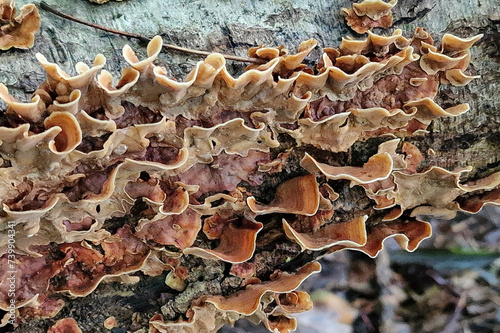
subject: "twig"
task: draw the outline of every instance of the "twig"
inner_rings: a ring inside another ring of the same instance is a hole
[[[149,42],[151,39],[138,34],[128,32],[109,28],[99,25],[88,22],[82,20],[67,14],[59,11],[53,8],[43,1],[39,3],[40,8],[61,17],[78,23],[84,25],[97,29],[111,33],[131,38],[137,39],[143,42]],[[204,51],[181,47],[176,45],[162,43],[163,48],[185,53],[195,54],[201,56],[207,56],[211,54],[211,52]],[[266,61],[262,59],[241,57],[232,55],[222,54],[226,59],[236,61],[249,63],[260,64],[266,63]]]

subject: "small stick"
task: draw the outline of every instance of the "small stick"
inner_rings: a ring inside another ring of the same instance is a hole
[[[84,25],[97,29],[111,33],[131,38],[137,39],[143,42],[149,42],[151,39],[138,34],[128,32],[109,28],[99,25],[84,21],[55,9],[50,6],[42,0],[39,4],[40,8],[61,17],[78,23]],[[171,44],[167,44],[163,43],[163,48],[185,53],[195,54],[201,56],[207,56],[211,54],[211,52],[197,50],[186,48]],[[263,59],[242,57],[231,55],[222,54],[226,59],[231,60],[242,62],[258,64],[263,64],[267,62]]]

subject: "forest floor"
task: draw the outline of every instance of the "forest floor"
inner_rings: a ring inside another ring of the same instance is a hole
[[[321,260],[322,272],[307,279],[300,289],[310,292],[315,306],[313,310],[297,315],[298,333],[363,333],[380,332],[387,333],[436,332],[449,333],[468,332],[481,333],[500,332],[500,207],[486,207],[476,215],[459,214],[451,221],[432,219],[434,236],[424,241],[414,253],[403,252],[393,239],[386,240],[385,249],[375,260],[362,253],[354,251],[343,251],[326,256]],[[264,327],[256,326],[242,319],[233,328],[223,327],[218,333],[268,332]]]

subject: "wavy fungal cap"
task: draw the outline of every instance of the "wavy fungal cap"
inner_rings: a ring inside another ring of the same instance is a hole
[[[16,8],[13,0],[0,0],[0,50],[7,50],[11,48],[27,49],[33,47],[34,43],[34,35],[38,30],[40,26],[40,18],[37,7],[33,4],[24,5],[20,10],[18,15],[16,15]]]
[[[384,2],[383,0],[365,0],[360,3],[354,3],[352,9],[343,8],[342,11],[346,16],[347,24],[355,31],[360,34],[364,33],[375,27],[379,27],[388,28],[392,26],[392,20],[393,22],[391,11],[393,7],[397,4],[397,0],[392,0],[388,2]]]

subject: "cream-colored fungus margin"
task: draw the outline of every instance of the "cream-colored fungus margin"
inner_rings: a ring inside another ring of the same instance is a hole
[[[209,163],[213,161],[213,156],[219,155],[223,151],[229,154],[236,154],[247,157],[249,150],[255,150],[269,152],[269,148],[275,148],[279,146],[279,142],[272,138],[272,133],[266,130],[266,126],[262,124],[255,129],[246,126],[243,119],[237,118],[210,128],[204,128],[196,126],[192,127],[186,129],[184,134],[185,146],[189,151],[189,155],[196,159],[190,163],[194,163],[198,162],[205,163]]]
[[[406,129],[410,122],[416,120],[424,125],[428,125],[431,121],[440,117],[455,117],[469,110],[468,104],[462,104],[445,109],[443,109],[428,97],[422,99],[406,103],[403,107],[404,110],[398,109],[388,110],[384,108],[350,109],[346,112],[333,115],[329,117],[317,121],[307,118],[301,119],[297,122],[300,126],[295,130],[280,129],[296,139],[299,144],[310,144],[322,149],[334,152],[346,151],[354,142],[365,140],[373,135],[373,132],[380,130],[387,133],[393,133],[398,132],[410,134],[415,130]]]
[[[355,247],[357,247],[365,245],[367,241],[367,235],[365,225],[368,216],[363,216],[340,224],[329,224],[312,233],[300,233],[293,229],[287,221],[283,218],[283,227],[288,238],[294,240],[301,246],[302,250],[312,250],[317,251],[337,245],[345,245]]]
[[[4,84],[0,83],[0,97],[5,104],[7,104],[8,108],[13,112],[23,118],[29,120],[37,122],[43,117],[41,113],[45,110],[45,105],[41,101],[39,95],[34,95],[30,103],[23,103],[18,101],[13,97],[9,93],[7,88]]]
[[[393,164],[391,156],[387,153],[383,152],[373,156],[361,167],[343,166],[335,167],[322,163],[318,162],[308,154],[306,153],[304,158],[301,160],[300,165],[305,169],[312,173],[316,172],[320,172],[328,178],[334,180],[344,179],[351,180],[351,184],[354,185],[370,183],[385,179],[389,176],[393,168]]]
[[[434,75],[439,73],[442,81],[457,86],[463,86],[479,76],[471,76],[464,73],[469,65],[471,55],[469,50],[472,45],[482,38],[483,35],[477,35],[469,38],[463,39],[450,34],[445,34],[442,39],[442,43],[439,49],[431,45],[426,48],[427,52],[420,59],[420,66],[428,75]]]
[[[368,37],[364,39],[354,39],[351,37],[343,37],[339,49],[339,55],[366,54],[368,50],[379,56],[385,55],[389,52],[389,48],[393,45],[400,49],[410,45],[412,40],[404,37],[401,29],[395,29],[391,36],[383,36],[375,34],[369,30]]]
[[[432,229],[430,223],[416,220],[410,220],[408,221],[400,221],[393,223],[383,224],[375,226],[368,232],[367,242],[362,246],[340,245],[331,247],[328,252],[333,252],[346,249],[354,250],[362,252],[373,258],[377,256],[379,252],[383,249],[383,244],[386,239],[393,237],[400,246],[403,249],[409,252],[415,251],[420,243],[432,235]]]
[[[365,0],[360,3],[353,4],[353,9],[357,16],[367,16],[373,20],[377,20],[390,13],[393,7],[397,4],[397,0],[392,0],[387,3],[381,0]]]

